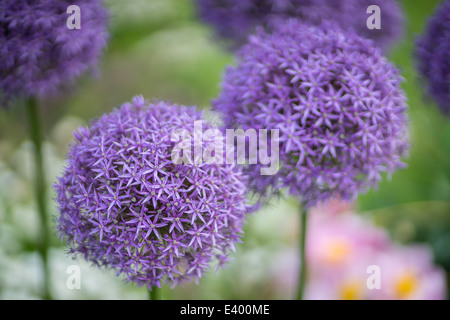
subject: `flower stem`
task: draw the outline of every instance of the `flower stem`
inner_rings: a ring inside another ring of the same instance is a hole
[[[153,290],[149,290],[149,300],[159,300],[159,288],[156,286],[155,286],[151,289]]]
[[[306,235],[307,217],[307,212],[306,208],[302,204],[301,213],[301,217],[300,219],[301,223],[300,230],[301,228],[300,241],[300,266],[299,283],[298,287],[297,300],[302,300],[305,286],[306,282],[307,270],[305,254]]]
[[[35,194],[41,225],[40,239],[38,249],[42,259],[43,264],[44,280],[43,297],[47,300],[51,300],[49,277],[48,250],[48,227],[46,201],[46,188],[45,173],[42,154],[42,132],[41,123],[38,110],[37,98],[29,98],[26,102],[27,113],[30,129],[31,138],[34,145],[35,175]]]

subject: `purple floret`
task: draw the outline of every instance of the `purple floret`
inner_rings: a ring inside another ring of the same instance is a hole
[[[433,97],[442,112],[450,117],[450,1],[443,1],[441,5],[437,7],[433,15],[429,18],[423,34],[417,41],[416,52],[418,70],[431,97]]]
[[[1,0],[0,5],[0,94],[3,98],[3,102],[7,103],[10,99],[22,96],[43,96],[54,93],[63,86],[72,83],[76,77],[87,71],[94,71],[102,52],[106,45],[108,35],[107,28],[107,12],[101,0],[41,0],[37,1],[23,0]],[[81,29],[68,29],[67,21],[71,14],[66,12],[69,5],[77,5],[80,9]]]
[[[197,0],[197,9],[199,17],[214,28],[216,35],[221,39],[227,41],[232,49],[237,48],[246,42],[248,34],[252,33],[256,26],[261,26],[270,30],[278,23],[291,18],[299,18],[302,22],[317,25],[323,22],[333,22],[345,29],[350,28],[360,35],[373,40],[377,46],[386,51],[397,42],[403,33],[403,12],[397,0],[263,0]],[[367,8],[372,5],[376,5],[380,7],[381,29],[368,29],[366,23],[372,12],[367,13]]]
[[[72,255],[80,255],[97,265],[111,268],[126,276],[128,280],[147,287],[160,286],[167,282],[175,285],[182,281],[193,279],[197,281],[212,264],[221,267],[227,263],[230,253],[241,238],[242,230],[249,207],[246,197],[246,186],[240,169],[233,165],[209,164],[175,164],[172,160],[172,151],[176,142],[171,136],[176,130],[183,129],[193,133],[194,121],[201,119],[201,114],[194,109],[161,102],[149,103],[141,97],[135,97],[132,101],[92,122],[89,127],[83,127],[74,133],[76,142],[71,146],[65,170],[55,187],[60,214],[57,220],[59,234],[67,243]]]
[[[406,98],[400,86],[402,79],[398,70],[368,41],[349,31],[344,33],[337,26],[325,25],[318,27],[305,25],[296,20],[289,20],[271,35],[260,30],[238,54],[237,65],[226,70],[222,83],[222,91],[212,104],[224,115],[225,128],[280,130],[279,147],[280,170],[273,176],[261,176],[257,166],[248,165],[247,170],[252,189],[259,194],[268,194],[281,187],[286,187],[291,194],[298,196],[309,206],[334,196],[351,200],[359,193],[377,185],[383,172],[391,173],[402,166],[401,157],[406,154],[408,147],[408,127]]]

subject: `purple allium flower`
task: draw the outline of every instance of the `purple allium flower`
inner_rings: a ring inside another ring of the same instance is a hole
[[[446,115],[450,116],[450,1],[443,1],[441,5],[437,8],[427,24],[424,33],[418,40],[416,48],[416,55],[418,63],[418,70],[425,82],[429,93],[435,100],[440,108]]]
[[[171,159],[171,153],[174,146],[171,135],[180,128],[193,132],[194,122],[200,119],[200,114],[195,109],[161,102],[150,104],[141,97],[135,97],[131,102],[91,123],[89,128],[81,128],[75,133],[76,143],[71,146],[65,171],[55,186],[60,214],[58,221],[59,234],[67,241],[71,254],[79,254],[96,265],[111,267],[139,285],[159,286],[167,282],[175,285],[183,280],[198,279],[213,262],[217,268],[227,263],[230,250],[234,250],[236,242],[240,242],[245,215],[249,207],[245,196],[246,188],[241,171],[235,165],[206,164],[175,164]]]
[[[403,12],[396,0],[301,0],[198,0],[198,14],[202,20],[213,26],[218,37],[229,41],[233,49],[246,42],[248,34],[252,33],[257,25],[270,29],[280,21],[282,22],[289,18],[298,18],[304,22],[317,25],[325,21],[333,21],[343,28],[351,28],[360,35],[374,40],[377,46],[386,50],[397,41],[403,32]],[[366,23],[371,14],[367,14],[367,9],[371,4],[380,6],[381,24],[381,29],[368,29]]]
[[[228,68],[225,73],[220,94],[213,102],[215,108],[224,115],[224,123],[227,128],[239,127],[243,129],[279,129],[279,156],[280,170],[274,176],[260,176],[257,164],[247,168],[252,186],[258,193],[265,194],[271,187],[286,186],[292,195],[299,195],[306,204],[313,204],[318,200],[323,201],[332,196],[347,200],[353,198],[357,193],[377,185],[383,171],[390,173],[403,165],[399,159],[406,153],[408,145],[407,108],[405,96],[400,85],[402,79],[397,69],[368,40],[358,36],[351,31],[341,32],[337,26],[325,25],[318,27],[305,25],[297,20],[289,20],[271,35],[260,30],[238,54],[237,66]]]
[[[94,69],[106,44],[107,36],[107,12],[101,0],[42,0],[38,1],[22,0],[1,0],[0,5],[0,92],[5,102],[14,97],[25,95],[41,96],[53,93],[64,84],[71,81],[84,72]],[[80,9],[81,29],[68,29],[67,21],[71,14],[66,12],[69,5],[77,5]]]

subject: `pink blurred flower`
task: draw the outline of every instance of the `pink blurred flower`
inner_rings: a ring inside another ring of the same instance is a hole
[[[330,268],[328,273],[322,272],[315,272],[309,277],[305,294],[305,299],[316,300],[435,300],[446,299],[446,276],[444,271],[433,264],[431,250],[426,246],[422,245],[400,246],[392,243],[389,247],[374,251],[370,255],[364,254],[356,255],[354,260],[344,268]],[[374,277],[379,277],[379,286],[375,286]]]
[[[365,254],[362,256],[355,256],[351,263],[348,263],[345,267],[337,268],[329,265],[327,271],[323,268],[318,272],[313,272],[309,274],[308,281],[305,290],[305,299],[310,300],[366,300],[370,299],[370,292],[366,284],[368,276],[366,272],[369,265],[371,266],[370,255]]]
[[[335,270],[341,268],[346,268],[357,260],[362,258],[362,256],[372,256],[378,250],[385,248],[389,245],[389,238],[387,234],[383,229],[375,227],[372,222],[360,215],[348,211],[340,214],[332,214],[324,212],[310,212],[309,221],[307,239],[306,255],[309,269],[315,272],[336,274]]]
[[[344,201],[340,199],[336,198],[333,198],[327,201],[318,203],[318,204],[310,209],[311,215],[314,215],[318,213],[337,214],[347,212],[354,212],[355,207],[355,203],[352,201]]]
[[[376,264],[379,265],[381,273],[381,288],[378,290],[374,290],[374,298],[378,299],[425,300],[438,300],[446,298],[446,275],[444,270],[434,265],[432,252],[428,246],[422,245],[401,246],[393,245],[389,249],[378,252],[377,260]]]
[[[306,253],[308,268],[308,279],[305,290],[305,298],[315,300],[360,300],[393,299],[397,300],[410,299],[424,300],[429,299],[437,300],[446,298],[446,275],[444,271],[433,263],[433,257],[431,249],[425,245],[399,245],[392,241],[385,230],[374,224],[371,220],[360,214],[353,213],[346,209],[339,213],[335,210],[341,205],[336,204],[329,204],[310,212],[309,218]],[[296,247],[280,251],[272,267],[271,286],[276,297],[287,299],[294,298],[298,281],[299,252]],[[326,211],[327,206],[332,209],[330,213]]]

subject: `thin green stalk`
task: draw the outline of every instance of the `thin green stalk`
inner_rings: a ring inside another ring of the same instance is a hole
[[[301,223],[300,230],[301,228],[300,241],[300,266],[299,283],[298,287],[297,300],[302,300],[307,276],[307,269],[305,253],[306,241],[307,211],[302,204],[300,221]]]
[[[153,290],[148,290],[149,292],[149,300],[159,300],[159,288],[155,286],[151,289]]]
[[[35,194],[41,225],[40,239],[38,249],[42,259],[43,264],[44,280],[43,297],[47,300],[51,300],[49,277],[48,248],[49,239],[48,238],[48,227],[46,201],[46,188],[45,173],[42,152],[42,133],[41,122],[38,110],[38,104],[36,98],[29,98],[26,102],[27,112],[30,129],[31,138],[34,145],[35,173],[34,181],[35,185]]]

